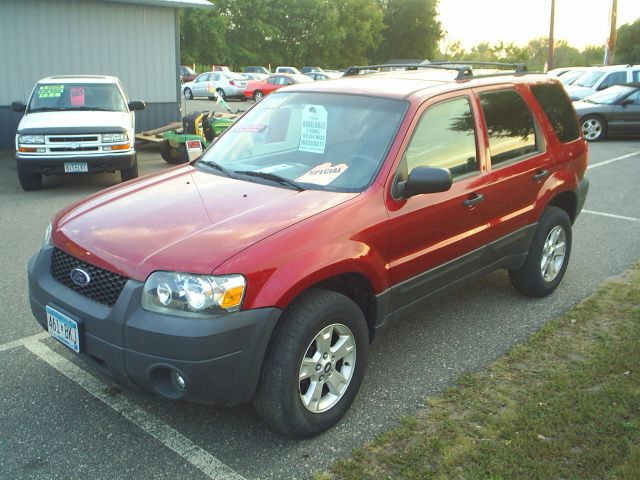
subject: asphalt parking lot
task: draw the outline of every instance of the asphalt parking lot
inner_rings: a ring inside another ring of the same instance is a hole
[[[606,280],[619,274],[640,256],[640,140],[617,139],[591,144],[589,179],[591,186],[585,209],[574,226],[574,246],[566,276],[555,294],[540,301],[519,296],[511,287],[505,271],[496,272],[441,301],[403,323],[394,324],[371,348],[369,368],[360,392],[347,417],[329,432],[307,441],[293,441],[268,431],[249,406],[221,408],[170,402],[123,390],[79,361],[71,352],[44,333],[30,314],[27,295],[26,264],[39,247],[46,226],[55,211],[94,192],[117,183],[119,175],[48,177],[41,192],[23,192],[18,183],[12,153],[0,153],[1,274],[0,336],[0,479],[136,478],[141,480],[166,478],[217,479],[306,478],[397,423],[399,418],[425,408],[425,397],[439,393],[465,372],[480,369],[548,321],[582,300]],[[141,146],[139,156],[141,175],[167,168],[155,148]],[[196,101],[187,103],[188,111],[207,108],[212,102]],[[232,108],[245,108],[253,103],[231,102]]]

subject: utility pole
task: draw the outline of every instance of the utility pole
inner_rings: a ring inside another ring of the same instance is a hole
[[[610,31],[607,44],[605,51],[605,55],[604,62],[607,66],[613,64],[617,38],[617,0],[612,0],[611,12],[610,19]]]
[[[551,6],[550,25],[548,45],[548,52],[545,71],[548,71],[554,68],[554,62],[553,58],[554,52],[554,27],[555,5],[555,0],[551,0]]]

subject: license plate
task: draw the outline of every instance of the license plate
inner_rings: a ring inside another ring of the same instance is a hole
[[[46,307],[47,323],[47,328],[50,335],[72,350],[78,353],[80,352],[79,333],[78,323],[64,314],[47,305]]]
[[[64,165],[64,169],[65,173],[84,173],[88,172],[88,167],[87,162],[65,162]]]

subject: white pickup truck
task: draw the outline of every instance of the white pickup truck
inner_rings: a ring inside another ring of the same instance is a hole
[[[145,109],[143,101],[128,101],[121,83],[116,76],[82,76],[54,76],[45,78],[37,82],[26,105],[20,102],[13,102],[12,110],[24,113],[17,130],[15,142],[18,177],[23,190],[36,190],[42,188],[42,175],[59,174],[94,173],[120,170],[122,182],[138,177],[137,157],[135,150],[135,120],[134,111]]]

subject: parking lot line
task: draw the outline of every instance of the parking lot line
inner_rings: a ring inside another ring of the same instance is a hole
[[[45,331],[40,333],[26,337],[0,345],[0,352],[15,348],[24,346],[27,342],[47,337],[48,335]]]
[[[105,384],[51,349],[39,340],[40,334],[13,343],[24,345],[27,349],[92,395],[123,416],[177,454],[211,479],[218,480],[246,480],[236,472],[180,433],[122,395],[113,396],[109,394],[105,388]]]
[[[617,161],[629,158],[635,156],[640,155],[640,151],[636,151],[631,153],[600,162],[596,164],[590,165],[588,166],[587,170],[604,166]]]
[[[585,213],[592,214],[607,217],[635,222],[640,222],[640,218],[631,217],[601,212],[593,211],[584,209],[581,211]]]

